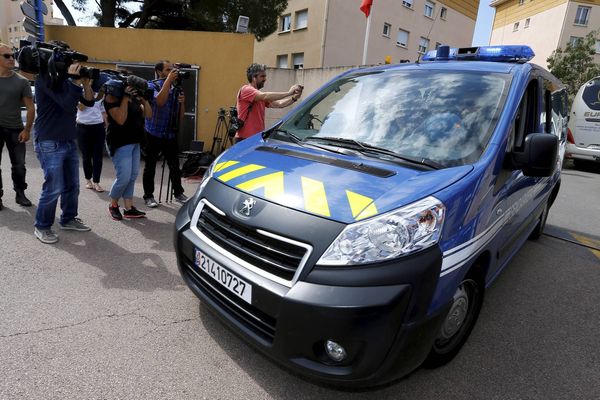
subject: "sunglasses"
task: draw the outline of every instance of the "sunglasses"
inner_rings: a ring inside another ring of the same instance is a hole
[[[6,59],[14,58],[12,59],[14,59],[15,54],[13,53],[5,53],[7,54],[2,54],[2,56]]]

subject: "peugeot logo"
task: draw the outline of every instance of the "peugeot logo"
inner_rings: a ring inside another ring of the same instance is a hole
[[[252,208],[253,208],[257,201],[252,198],[248,198],[242,202],[242,208],[238,211],[242,214],[246,216],[250,216]]]

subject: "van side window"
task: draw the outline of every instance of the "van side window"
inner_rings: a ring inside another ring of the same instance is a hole
[[[514,124],[514,136],[512,144],[512,149],[518,151],[524,150],[525,137],[529,134],[537,131],[538,129],[539,114],[537,111],[538,105],[538,84],[537,80],[531,80],[519,105]]]
[[[560,139],[564,139],[566,137],[566,133],[568,120],[568,97],[565,89],[561,89],[556,91],[551,94],[552,110],[552,129],[551,133],[557,135]]]

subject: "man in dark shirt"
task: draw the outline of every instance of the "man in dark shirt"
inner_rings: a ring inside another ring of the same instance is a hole
[[[36,215],[34,235],[42,242],[49,244],[58,242],[58,237],[51,229],[54,222],[58,198],[61,198],[60,205],[62,212],[59,222],[60,229],[84,232],[91,229],[77,217],[78,211],[79,179],[79,163],[76,139],[77,135],[76,120],[77,105],[79,101],[92,102],[94,97],[90,78],[63,79],[51,86],[48,75],[41,73],[35,83],[36,97],[38,112],[34,127],[34,147],[44,174],[44,181]],[[67,68],[69,76],[79,76],[80,64],[74,63]]]
[[[151,103],[152,107],[152,118],[146,119],[145,128],[148,133],[145,151],[145,164],[143,175],[144,198],[146,206],[153,208],[158,206],[153,194],[154,190],[155,169],[159,154],[163,153],[169,168],[175,200],[182,204],[187,200],[181,182],[181,174],[179,163],[176,130],[183,116],[184,108],[184,96],[182,91],[174,87],[178,78],[178,72],[168,60],[155,64],[155,70],[158,80],[149,83],[149,87],[154,88],[154,99]]]
[[[15,55],[7,44],[0,43],[0,161],[2,153],[5,142],[11,161],[13,186],[16,193],[15,203],[27,207],[32,205],[24,192],[27,187],[25,179],[26,174],[25,161],[26,148],[25,143],[29,140],[31,128],[35,117],[35,111],[30,84],[28,80],[13,71],[15,67]],[[27,118],[25,128],[21,117],[21,107],[23,103],[27,109]],[[0,171],[0,211],[3,207],[2,199],[3,193],[2,175]]]

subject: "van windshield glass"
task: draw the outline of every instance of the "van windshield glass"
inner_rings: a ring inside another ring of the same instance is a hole
[[[595,79],[588,82],[585,87],[582,94],[582,98],[585,103],[590,109],[595,110],[600,110],[600,77]]]
[[[485,148],[495,126],[506,96],[511,76],[504,74],[468,72],[426,71],[378,71],[376,72],[350,75],[331,83],[295,112],[274,133],[279,137],[294,135],[299,139],[323,146],[334,146],[344,147],[344,141],[334,141],[330,138],[350,139],[370,146],[375,146],[406,157],[429,160],[445,167],[467,164],[477,160]],[[319,137],[329,138],[321,141]],[[386,158],[383,152],[380,158]]]

